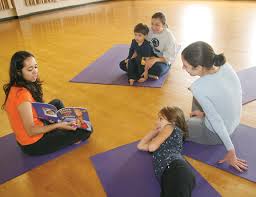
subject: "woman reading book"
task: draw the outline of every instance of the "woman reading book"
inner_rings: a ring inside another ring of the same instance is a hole
[[[19,51],[14,54],[11,59],[9,73],[10,80],[9,83],[5,84],[3,88],[6,96],[5,101],[2,107],[7,113],[10,124],[15,134],[17,142],[23,152],[30,155],[39,155],[51,153],[78,142],[86,140],[91,135],[91,131],[84,129],[77,128],[76,123],[74,122],[61,122],[50,124],[46,123],[39,119],[35,110],[32,106],[32,102],[43,102],[42,84],[39,78],[38,71],[38,66],[35,58],[31,53],[24,51]],[[60,100],[56,99],[49,103],[53,105],[58,109],[65,107]]]

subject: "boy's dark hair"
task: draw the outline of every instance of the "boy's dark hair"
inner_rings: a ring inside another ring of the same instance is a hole
[[[149,29],[147,25],[142,23],[137,24],[134,28],[134,33],[140,33],[144,35],[147,35],[149,33]]]

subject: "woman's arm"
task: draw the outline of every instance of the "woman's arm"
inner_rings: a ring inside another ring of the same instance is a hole
[[[141,139],[137,146],[138,149],[144,151],[149,151],[149,143],[159,132],[159,131],[155,129],[155,130],[150,131],[146,136]]]
[[[24,127],[28,135],[32,136],[48,132],[58,128],[69,130],[75,130],[75,128],[71,126],[74,124],[71,122],[68,123],[66,122],[57,123],[45,126],[35,126],[33,120],[32,108],[32,104],[29,102],[22,102],[18,107],[18,111],[22,120]]]
[[[226,127],[223,120],[215,109],[211,101],[205,98],[202,98],[198,95],[195,97],[203,108],[205,115],[205,119],[206,117],[209,121],[214,130],[220,138],[226,148],[227,152],[224,158],[225,159],[218,161],[221,163],[226,162],[230,165],[234,167],[236,169],[241,172],[245,170],[247,170],[248,166],[245,160],[242,160],[236,157],[236,154],[234,146],[229,135]]]
[[[145,65],[146,69],[150,69],[156,62],[166,62],[165,58],[163,57],[152,57],[150,58],[145,61]]]

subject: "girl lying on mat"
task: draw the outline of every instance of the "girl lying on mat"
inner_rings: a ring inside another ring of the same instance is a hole
[[[240,81],[232,66],[227,63],[224,55],[222,54],[217,55],[209,44],[200,41],[191,44],[183,50],[182,55],[183,68],[192,76],[199,76],[200,78],[195,81],[190,88],[194,98],[193,98],[191,118],[187,121],[189,133],[189,137],[188,140],[199,143],[212,145],[217,144],[224,144],[226,148],[227,153],[223,159],[218,162],[221,163],[226,162],[241,172],[248,169],[247,162],[236,157],[235,148],[230,137],[240,123],[240,119],[242,107],[242,93]]]
[[[176,55],[176,41],[172,33],[168,27],[166,23],[166,18],[164,14],[160,12],[156,12],[152,17],[151,22],[151,27],[144,35],[141,31],[137,33],[142,33],[143,37],[147,34],[146,38],[152,47],[153,51],[153,54],[151,58],[146,58],[143,62],[144,68],[146,72],[142,74],[141,82],[145,81],[147,77],[154,79],[158,79],[169,71],[171,64],[174,60]],[[120,68],[128,73],[127,61],[129,64],[128,60],[120,62]],[[127,59],[131,58],[133,54],[129,54]],[[136,33],[135,36],[136,39]]]
[[[175,196],[186,197],[190,197],[192,191],[195,186],[195,176],[191,170],[191,169],[181,154],[183,141],[187,135],[188,131],[186,122],[183,111],[177,107],[165,107],[160,110],[156,124],[156,128],[151,131],[138,143],[137,147],[139,150],[152,152],[153,160],[154,172],[160,183],[161,187],[161,197],[168,197]]]
[[[149,28],[145,25],[141,23],[140,23],[135,26],[134,31],[135,38],[133,39],[129,50],[129,54],[127,58],[124,60],[120,62],[120,68],[127,71],[129,84],[133,85],[135,81],[141,82],[145,82],[148,78],[148,70],[146,66],[145,68],[145,60],[150,58],[150,57],[154,56],[153,50],[151,46],[149,41],[145,40],[145,36],[149,33]]]
[[[11,59],[9,72],[10,82],[4,85],[4,91],[6,96],[5,101],[2,107],[6,110],[10,124],[16,136],[17,142],[23,152],[32,155],[40,155],[53,152],[73,144],[87,139],[92,134],[89,131],[76,128],[73,122],[62,122],[51,124],[44,124],[37,116],[36,112],[32,106],[32,102],[43,102],[43,94],[40,80],[38,74],[38,66],[35,58],[31,53],[24,51],[19,51],[14,54]],[[58,109],[65,107],[60,100],[55,99],[50,103]]]

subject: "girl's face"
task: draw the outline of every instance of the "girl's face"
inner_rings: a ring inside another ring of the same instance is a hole
[[[157,120],[156,123],[156,129],[163,129],[167,124],[171,124],[170,123],[167,119],[166,121],[166,117],[165,119],[162,115],[159,115]]]
[[[182,55],[183,68],[182,66],[182,68],[188,72],[191,76],[201,76],[203,72],[203,67],[199,65],[196,67],[194,67],[187,62],[183,57]]]
[[[144,34],[135,32],[134,34],[136,42],[139,43],[140,43],[144,42],[145,36]]]
[[[159,18],[152,18],[151,21],[151,28],[154,33],[159,33],[163,31],[164,27],[164,25]]]
[[[36,61],[34,57],[29,57],[24,60],[24,66],[21,71],[23,73],[21,73],[23,78],[27,81],[34,82],[37,80],[38,76],[38,66]]]

